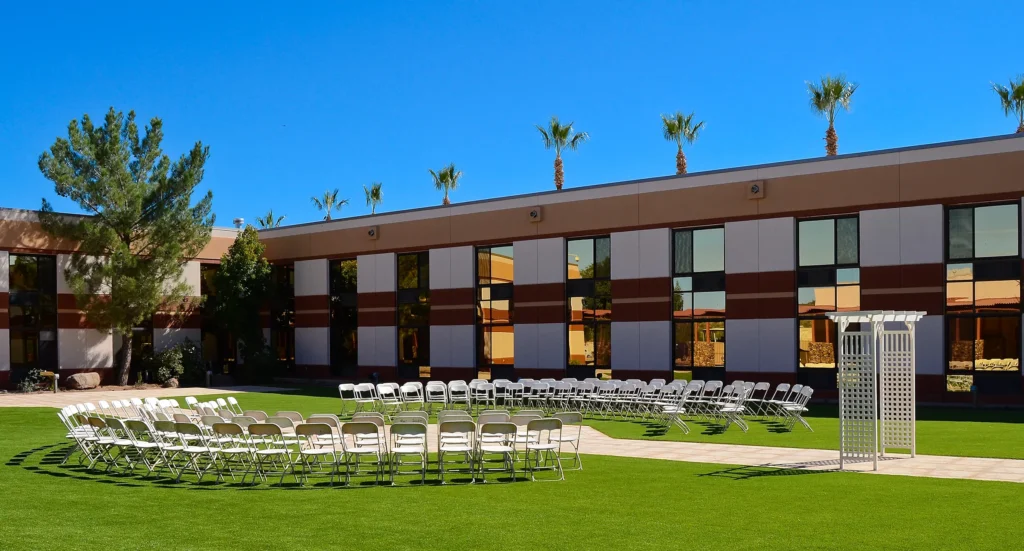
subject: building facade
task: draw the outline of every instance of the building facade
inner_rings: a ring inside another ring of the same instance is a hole
[[[285,227],[260,232],[283,297],[265,314],[267,339],[298,376],[321,378],[468,379],[484,374],[493,377],[588,376],[607,369],[616,378],[672,378],[675,372],[690,372],[694,378],[807,383],[825,398],[836,388],[836,330],[826,312],[861,310],[920,310],[927,314],[917,327],[918,399],[931,402],[970,402],[972,387],[985,402],[1024,402],[1024,379],[1021,372],[1021,210],[1024,193],[1024,137],[995,138],[620,183]],[[32,213],[6,210],[0,225],[0,332],[0,372],[23,368],[30,348],[36,360],[67,370],[110,368],[114,339],[87,328],[62,289],[61,265],[71,245],[49,242],[32,223]],[[226,338],[205,330],[202,319],[175,329],[154,315],[151,343],[155,349],[195,332],[209,361],[232,362]],[[233,232],[219,229],[206,252],[188,266],[197,288],[233,238]],[[53,298],[57,317],[23,315],[25,305],[45,305]]]

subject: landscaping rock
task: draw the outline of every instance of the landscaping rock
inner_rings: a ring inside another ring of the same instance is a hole
[[[177,378],[172,378],[164,382],[162,386],[165,388],[176,388],[179,386],[179,382]]]
[[[69,389],[76,390],[80,390],[96,388],[100,385],[101,379],[100,374],[93,372],[87,372],[85,373],[79,373],[69,376],[66,380],[66,385]]]

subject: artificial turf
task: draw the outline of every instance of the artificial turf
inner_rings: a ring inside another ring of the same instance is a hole
[[[697,419],[688,422],[692,432],[687,435],[676,427],[666,428],[656,423],[633,420],[609,419],[596,418],[588,421],[589,425],[614,438],[667,440],[800,448],[838,449],[839,437],[839,425],[836,406],[812,404],[806,418],[813,432],[798,424],[790,431],[773,419],[754,419],[749,422],[750,430],[744,434],[735,424],[723,432],[720,424]],[[1024,459],[1024,410],[987,410],[952,408],[931,408],[919,407],[917,413],[916,437],[918,454]]]
[[[471,485],[338,488],[276,488],[266,483],[251,489],[225,484],[195,484],[84,472],[80,467],[59,467],[63,432],[51,408],[0,408],[0,490],[0,549],[240,549],[343,548],[366,549],[592,549],[600,547],[623,549],[697,548],[702,549],[1009,549],[1019,547],[1019,512],[1024,490],[1018,484],[840,473],[827,473],[587,456],[585,471],[568,473],[566,482]],[[253,395],[240,396],[244,409],[296,410],[305,414],[337,410],[337,398],[281,394]]]

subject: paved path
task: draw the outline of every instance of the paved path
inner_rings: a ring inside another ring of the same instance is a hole
[[[255,386],[236,386],[217,388],[192,387],[176,388],[160,388],[117,390],[64,391],[56,393],[41,392],[26,394],[12,394],[0,395],[0,407],[48,407],[61,408],[74,403],[120,400],[137,397],[143,399],[150,397],[172,397],[195,396],[252,392],[274,392],[286,390],[282,388]]]

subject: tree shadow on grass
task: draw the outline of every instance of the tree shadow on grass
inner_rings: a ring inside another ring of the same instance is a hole
[[[756,466],[743,466],[713,471],[696,475],[700,477],[705,477],[724,478],[734,480],[747,480],[756,478],[769,477],[794,476],[824,474],[835,471],[829,469],[823,470],[810,470],[803,466],[775,465],[768,464]]]

